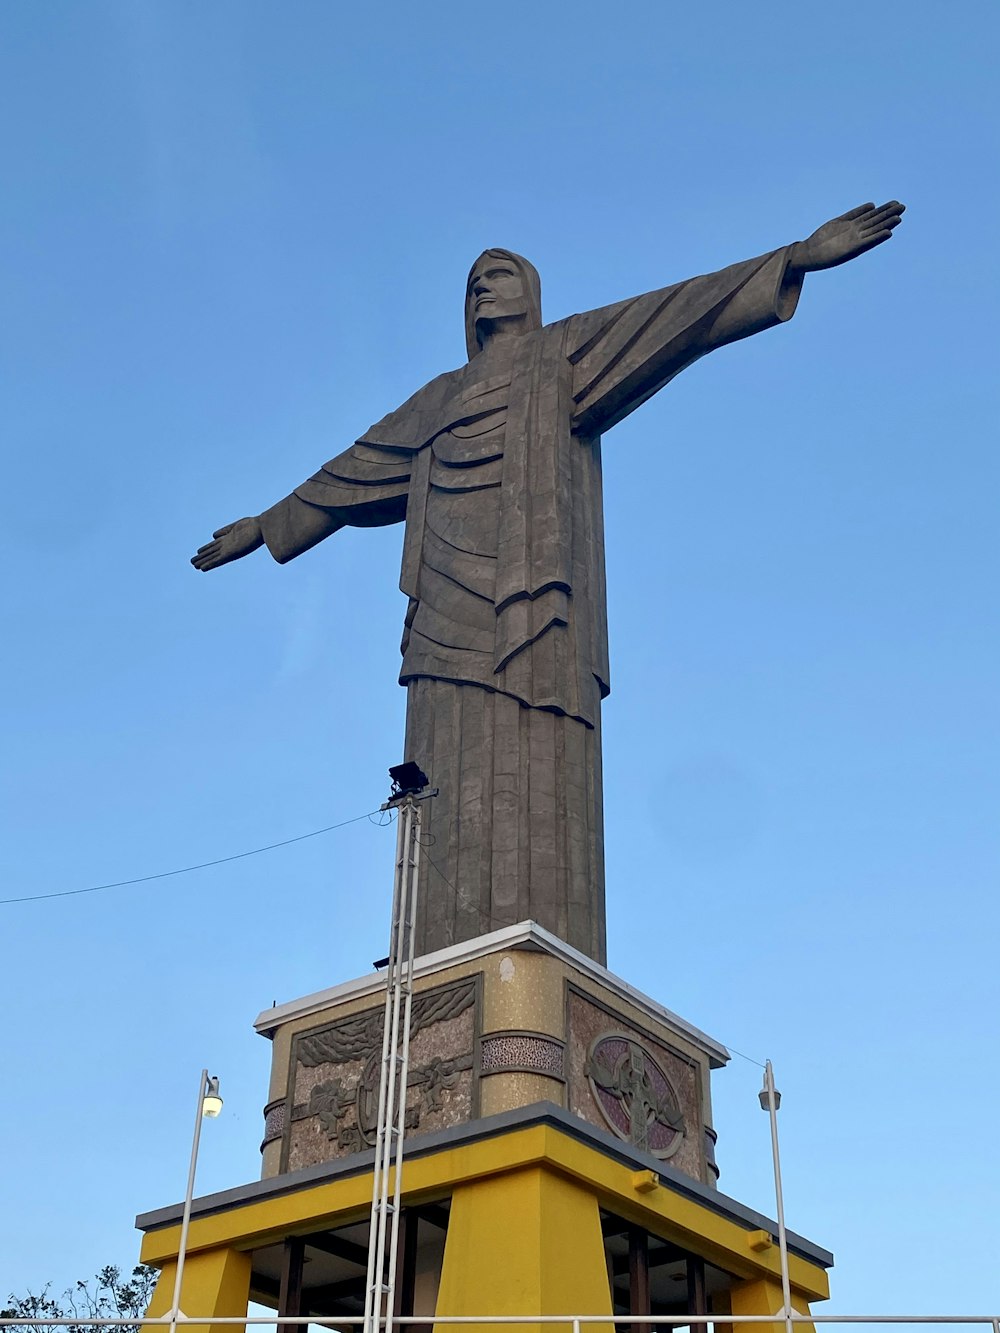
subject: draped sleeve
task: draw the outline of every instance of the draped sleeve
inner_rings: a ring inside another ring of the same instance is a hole
[[[323,466],[321,470],[260,516],[263,537],[270,553],[280,563],[285,563],[345,526],[368,527],[388,525],[405,519],[413,453],[358,443]]]
[[[794,313],[802,278],[788,273],[789,246],[760,257],[567,320],[569,357],[573,370],[573,430],[579,434],[595,435],[616,424],[686,367],[710,351],[787,320]]]
[[[369,429],[354,445],[330,461],[292,493],[259,516],[264,540],[271,555],[280,563],[286,563],[345,526],[372,527],[405,521],[415,453],[424,447],[440,427],[457,375],[448,371],[427,384],[403,404]]]

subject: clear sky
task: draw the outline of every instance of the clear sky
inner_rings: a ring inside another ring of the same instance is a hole
[[[273,503],[428,379],[463,362],[462,296],[467,266],[487,244],[526,253],[541,271],[546,319],[588,309],[770,250],[860,202],[900,197],[909,209],[892,242],[847,267],[809,278],[793,322],[700,362],[606,438],[605,465],[613,694],[604,709],[610,967],[693,1022],[778,1072],[788,1224],[836,1252],[831,1310],[938,1311],[999,1308],[997,1197],[998,665],[996,511],[996,6],[991,3],[660,3],[349,4],[326,0],[7,0],[0,10],[0,364],[5,496],[3,897],[48,893],[168,870],[301,834],[375,809],[402,749],[400,530],[348,531],[283,569],[264,554],[204,577],[187,560],[220,524]],[[85,896],[1,907],[4,1055],[1,1295],[135,1261],[134,1214],[182,1196],[199,1068],[220,1074],[227,1108],[202,1138],[201,1192],[256,1178],[270,1049],[250,1028],[261,1008],[363,973],[385,950],[394,835],[365,821],[285,849],[182,877]],[[722,1189],[765,1211],[772,1209],[767,1123],[755,1102],[761,1071],[736,1056],[714,1079]]]

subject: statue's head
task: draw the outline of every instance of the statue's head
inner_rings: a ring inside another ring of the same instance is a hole
[[[533,265],[523,257],[505,249],[493,248],[483,252],[470,271],[466,288],[465,319],[467,350],[470,361],[482,348],[482,325],[501,320],[517,322],[519,332],[528,332],[541,327],[541,303],[539,275]]]

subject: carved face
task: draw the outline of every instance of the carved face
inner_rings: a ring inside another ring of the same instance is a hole
[[[472,268],[466,285],[465,316],[466,347],[470,360],[480,352],[487,331],[498,321],[514,321],[516,333],[527,333],[541,328],[541,289],[537,271],[527,259],[504,249],[495,248],[483,252]]]
[[[523,279],[516,266],[510,260],[486,255],[478,262],[470,276],[468,301],[475,320],[485,319],[492,320],[522,316],[528,312],[528,299]]]

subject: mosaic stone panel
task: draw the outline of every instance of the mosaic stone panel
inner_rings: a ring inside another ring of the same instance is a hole
[[[564,1078],[564,1051],[562,1043],[549,1037],[521,1032],[501,1032],[482,1038],[480,1067],[483,1074],[508,1071],[540,1073],[558,1079]]]
[[[261,1146],[262,1153],[267,1144],[281,1137],[284,1131],[286,1120],[286,1101],[283,1099],[269,1104],[264,1108],[264,1134]]]
[[[716,1156],[716,1146],[719,1138],[715,1130],[707,1124],[704,1128],[704,1136],[705,1154],[709,1184],[716,1184],[720,1175],[720,1170]]]

